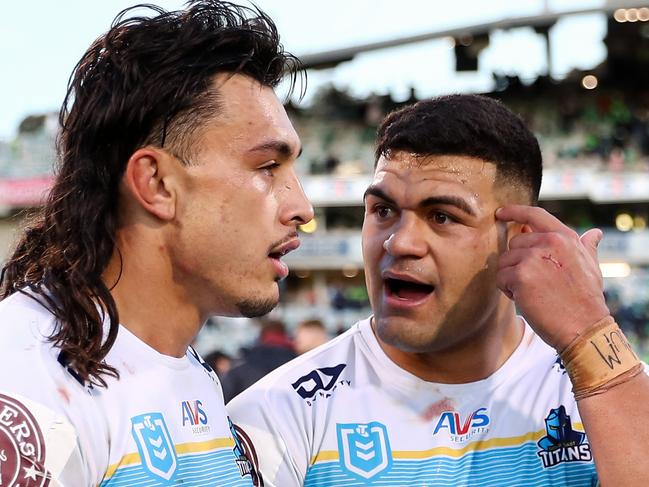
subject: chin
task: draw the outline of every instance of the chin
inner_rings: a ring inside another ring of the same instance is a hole
[[[278,295],[271,296],[269,295],[268,297],[258,296],[241,299],[236,305],[241,316],[252,318],[266,315],[276,307],[279,301]]]
[[[435,351],[435,345],[428,340],[424,341],[420,341],[414,340],[410,337],[403,336],[399,336],[390,336],[385,342],[391,346],[403,352],[416,354],[421,353],[427,353]]]
[[[429,333],[426,334],[420,333],[416,326],[414,328],[407,323],[398,318],[391,317],[376,321],[376,333],[383,342],[401,351],[409,353],[426,353],[435,351],[442,347],[438,344],[438,337]]]

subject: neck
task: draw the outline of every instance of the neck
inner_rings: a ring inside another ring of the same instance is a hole
[[[121,324],[144,342],[162,354],[177,357],[182,357],[202,326],[203,320],[197,306],[192,303],[191,298],[183,287],[173,279],[172,267],[163,243],[141,236],[130,236],[119,232],[114,253],[102,277],[109,288],[116,303]]]
[[[465,337],[462,341],[444,349],[429,352],[415,353],[403,351],[382,341],[375,332],[376,338],[386,355],[401,368],[426,381],[439,383],[456,384],[469,383],[487,378],[499,369],[512,354],[521,342],[524,332],[524,323],[516,316],[513,304],[508,301],[497,307],[493,316],[488,318],[472,335]]]

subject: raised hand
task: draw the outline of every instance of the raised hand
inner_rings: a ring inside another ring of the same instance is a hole
[[[603,282],[597,256],[597,246],[603,236],[600,229],[590,229],[580,236],[542,208],[522,205],[511,205],[496,210],[496,218],[501,221],[523,224],[524,231],[510,239],[508,249],[500,256],[497,285],[509,298],[514,300],[519,309],[539,336],[560,352],[579,334],[610,314],[603,295]]]

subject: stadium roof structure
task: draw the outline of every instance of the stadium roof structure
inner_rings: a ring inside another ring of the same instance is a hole
[[[609,15],[617,10],[626,9],[648,7],[649,1],[645,0],[628,1],[622,0],[608,0],[601,7],[561,11],[547,11],[539,15],[519,17],[505,18],[495,21],[450,29],[430,32],[343,48],[301,55],[300,60],[307,69],[328,69],[336,66],[341,63],[353,60],[358,54],[430,40],[450,37],[458,39],[468,36],[474,37],[488,34],[494,30],[504,30],[523,27],[530,27],[542,29],[552,26],[558,19],[568,16],[596,13],[604,13]]]

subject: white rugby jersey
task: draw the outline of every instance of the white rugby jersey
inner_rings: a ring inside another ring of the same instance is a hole
[[[191,349],[182,359],[162,355],[122,327],[105,361],[118,369],[121,379],[107,379],[108,389],[84,386],[59,360],[59,351],[44,338],[52,333],[54,320],[50,313],[29,297],[17,293],[0,302],[0,486],[96,486],[107,487],[130,486],[252,486],[250,467],[234,437],[225,411],[221,387],[216,376]]]
[[[232,400],[228,405],[229,414],[241,432],[243,446],[261,474],[259,485],[283,487],[302,486],[419,486],[423,487],[590,486],[598,484],[590,446],[582,426],[568,377],[555,352],[527,326],[521,344],[499,370],[486,379],[468,384],[439,384],[424,381],[397,366],[381,350],[368,319],[358,323],[338,338],[284,365]]]

